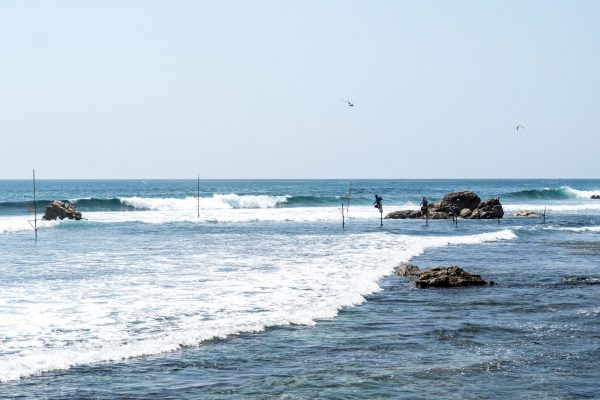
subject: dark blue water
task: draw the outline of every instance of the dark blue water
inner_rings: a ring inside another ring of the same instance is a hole
[[[331,220],[326,219],[328,204],[296,205],[305,214],[315,213],[314,220],[295,220],[295,213],[280,221],[271,220],[281,208],[217,210],[222,213],[253,213],[253,220],[234,222],[230,215],[214,222],[191,223],[194,219],[156,222],[154,211],[114,210],[108,219],[100,210],[81,225],[67,223],[47,228],[34,246],[29,232],[17,230],[0,234],[2,287],[30,293],[31,301],[53,306],[43,286],[56,279],[97,285],[96,274],[115,282],[137,278],[149,297],[159,295],[148,281],[130,272],[146,262],[155,266],[142,272],[166,279],[162,268],[200,259],[205,272],[216,271],[235,288],[221,292],[231,296],[241,277],[250,282],[254,274],[292,263],[285,277],[306,279],[323,271],[324,277],[304,288],[320,295],[301,306],[309,308],[329,293],[321,285],[349,284],[350,293],[358,281],[337,281],[355,263],[365,275],[387,260],[402,259],[408,245],[430,238],[467,238],[509,230],[516,238],[482,243],[427,246],[409,261],[423,268],[454,263],[497,283],[493,286],[458,289],[416,289],[407,279],[384,273],[377,281],[381,290],[363,294],[366,300],[353,306],[342,306],[336,316],[316,318],[314,326],[296,323],[266,324],[263,331],[235,333],[181,346],[177,349],[119,360],[75,363],[66,369],[52,369],[0,383],[0,397],[9,398],[379,398],[500,398],[598,398],[597,377],[600,373],[600,286],[594,278],[600,278],[600,216],[596,203],[583,197],[586,192],[600,190],[600,181],[370,181],[353,183],[357,203],[365,208],[341,231],[335,208]],[[500,222],[459,220],[457,227],[449,221],[386,221],[380,229],[377,216],[369,217],[372,192],[380,193],[392,204],[418,203],[423,194],[434,200],[449,190],[474,188],[482,197],[501,196],[506,209],[549,204],[553,209],[546,220],[506,217]],[[335,197],[347,190],[347,181],[218,181],[206,186],[205,198],[215,193],[245,195]],[[48,197],[108,199],[140,196],[138,183],[110,191],[110,183],[78,182],[49,182]],[[179,181],[154,181],[143,197],[184,198],[192,193],[174,194]],[[163,298],[157,303],[147,300],[140,312],[177,317],[174,308],[180,298]],[[19,350],[5,329],[0,345],[0,357],[19,351],[42,351],[42,347],[23,341]],[[193,317],[178,324],[150,326],[154,329],[201,329]],[[285,304],[254,292],[243,297],[261,306]],[[184,296],[184,281],[171,280],[173,297]],[[2,198],[9,202],[25,190],[16,184]],[[65,242],[77,256],[77,262],[60,256]],[[192,313],[207,306],[196,298],[185,306]],[[120,215],[131,213],[146,213],[141,220],[125,221]],[[48,348],[69,349],[70,343],[47,343]],[[120,304],[123,298],[114,294],[106,299]],[[319,264],[319,269],[305,269],[304,262]],[[325,272],[325,267],[339,259],[339,266]],[[550,189],[567,194],[545,196]],[[16,321],[13,328],[26,330]],[[243,268],[246,275],[233,275]],[[192,187],[195,181],[180,181]],[[529,197],[522,192],[536,190]],[[216,300],[206,297],[206,305]],[[141,330],[131,337],[139,339]],[[125,311],[116,309],[126,319]]]

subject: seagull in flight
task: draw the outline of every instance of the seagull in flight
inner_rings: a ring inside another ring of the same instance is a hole
[[[519,129],[524,129],[526,128],[522,125],[517,125],[516,128],[517,131],[519,131]]]
[[[348,100],[341,100],[339,101],[346,102],[349,107],[354,107],[354,103],[353,103]]]

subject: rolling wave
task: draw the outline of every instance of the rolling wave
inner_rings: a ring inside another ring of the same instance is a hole
[[[572,188],[568,186],[563,186],[558,189],[545,188],[541,189],[532,189],[508,193],[503,197],[519,199],[543,199],[550,200],[573,199],[589,199],[594,195],[600,195],[600,190],[580,190]]]

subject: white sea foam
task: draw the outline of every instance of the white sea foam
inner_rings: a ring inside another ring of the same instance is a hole
[[[600,232],[600,226],[594,226],[572,227],[556,227],[550,226],[543,229],[554,230],[564,231],[577,232]]]
[[[585,317],[596,317],[600,315],[600,308],[593,308],[595,309],[583,310],[578,311],[578,315],[581,315]]]
[[[335,317],[340,309],[362,303],[365,295],[380,290],[378,280],[391,272],[394,266],[420,254],[428,248],[515,239],[515,234],[508,229],[495,232],[465,236],[413,236],[376,232],[347,235],[298,235],[227,234],[208,244],[191,239],[178,242],[176,253],[141,251],[134,246],[110,247],[95,250],[72,248],[67,262],[63,257],[47,258],[43,265],[28,258],[20,268],[33,276],[50,273],[60,276],[62,270],[70,279],[36,279],[7,281],[0,294],[0,381],[7,381],[81,364],[122,359],[175,350],[183,346],[195,346],[208,339],[244,332],[257,332],[269,326],[292,324],[312,325],[319,319]]]
[[[213,209],[252,209],[273,208],[280,204],[287,202],[288,196],[254,195],[220,194],[215,194],[211,197],[199,197],[200,210]],[[195,210],[198,205],[198,199],[194,197],[178,198],[153,198],[131,197],[120,198],[121,203],[140,209],[164,211],[181,210]]]
[[[180,203],[169,199],[163,204],[160,199],[152,199],[155,204],[144,199],[139,203],[156,208],[151,210],[135,211],[97,211],[84,213],[85,220],[95,223],[110,223],[139,222],[153,224],[160,224],[176,222],[188,222],[197,224],[216,223],[239,223],[260,221],[265,222],[312,222],[339,221],[341,217],[337,207],[305,207],[283,208],[211,208],[201,209],[199,218],[193,202],[191,204],[185,199],[177,199]],[[27,216],[17,217],[0,217],[0,233],[22,231],[32,229],[27,222]],[[378,218],[379,214],[373,207],[363,206],[352,206],[346,216],[347,220],[354,220]],[[58,225],[56,221],[43,221],[42,226],[46,228]],[[245,199],[247,205],[252,199]],[[266,205],[267,201],[260,203]],[[272,199],[268,201],[276,201]]]
[[[5,233],[19,232],[28,231],[33,231],[33,218],[29,218],[26,216],[12,216],[8,217],[0,217],[0,234]],[[37,229],[45,229],[56,226],[62,222],[64,222],[59,220],[55,221],[45,221],[38,219],[37,224]]]
[[[561,189],[573,196],[577,198],[584,199],[590,199],[592,195],[600,195],[600,190],[580,190],[572,188],[568,186],[562,186]]]
[[[502,204],[504,211],[535,210],[542,212],[545,208],[549,211],[560,212],[585,212],[594,211],[592,212],[600,211],[600,201],[592,201],[584,203],[575,202],[575,200],[570,200],[574,203],[567,203],[563,202],[558,204],[551,202],[545,204],[541,203],[521,203],[517,204],[505,203]]]

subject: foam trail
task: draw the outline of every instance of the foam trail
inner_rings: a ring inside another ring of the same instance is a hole
[[[9,281],[0,293],[0,335],[3,339],[0,350],[0,381],[9,381],[53,370],[67,369],[75,365],[118,360],[176,350],[184,346],[195,346],[208,339],[246,332],[258,332],[270,326],[293,324],[313,325],[319,319],[335,317],[340,309],[363,303],[365,295],[381,290],[378,281],[391,272],[398,262],[408,261],[429,248],[454,245],[483,243],[517,238],[511,230],[503,230],[476,235],[433,237],[402,235],[377,232],[325,237],[320,235],[276,236],[228,234],[198,252],[196,240],[178,242],[178,257],[169,258],[127,247],[97,251],[74,248],[67,264],[61,257],[41,265],[34,261],[24,266],[36,277],[40,272],[75,276],[83,273],[86,279],[50,279],[34,280],[25,285],[22,280]]]
[[[545,204],[541,203],[535,204],[502,204],[504,211],[532,210],[543,211],[545,207],[548,211],[563,212],[577,212],[596,211],[600,210],[600,201],[590,201],[592,202],[587,203],[557,204],[549,203]]]
[[[551,230],[566,231],[579,233],[580,232],[589,232],[591,233],[600,232],[600,226],[585,226],[581,227],[547,227],[543,229]]]

